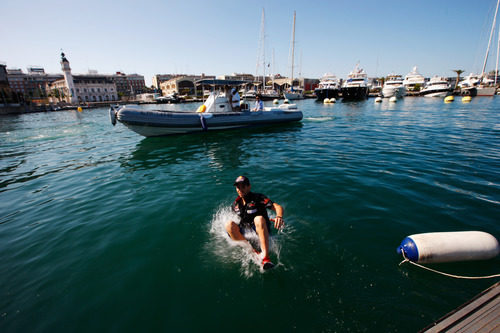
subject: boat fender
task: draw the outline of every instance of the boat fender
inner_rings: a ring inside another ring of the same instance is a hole
[[[110,120],[113,126],[117,125],[116,124],[116,112],[112,106],[109,111]]]
[[[198,113],[202,113],[206,111],[206,105],[204,104],[200,106],[197,111]]]
[[[420,263],[436,263],[490,259],[496,257],[500,252],[500,247],[499,243],[495,237],[488,233],[479,231],[464,231],[460,232],[442,232],[415,234],[407,237],[403,240],[396,251],[401,254],[406,258],[413,262]]]
[[[204,117],[201,114],[200,117],[200,121],[203,131],[207,131],[208,128],[207,127],[206,121]]]

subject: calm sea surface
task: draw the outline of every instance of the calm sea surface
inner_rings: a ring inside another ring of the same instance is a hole
[[[403,264],[396,250],[402,239],[413,233],[441,231],[483,230],[500,238],[500,98],[476,98],[470,103],[444,104],[442,99],[408,98],[395,104],[376,104],[372,101],[326,105],[307,100],[297,102],[305,115],[301,124],[159,138],[143,138],[120,124],[110,125],[107,109],[42,113],[0,117],[0,332],[146,332],[150,331],[333,332],[412,332],[421,329],[493,284],[495,280],[456,280]],[[271,257],[279,266],[270,272],[261,272],[250,253],[226,239],[222,225],[233,216],[228,208],[236,196],[232,183],[241,173],[251,178],[253,191],[264,193],[284,207],[286,227],[281,233],[274,232]],[[459,275],[486,275],[500,273],[500,257],[489,261],[435,265],[431,267]],[[197,104],[161,107],[195,110]]]

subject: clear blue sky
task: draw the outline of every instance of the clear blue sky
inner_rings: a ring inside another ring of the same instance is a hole
[[[60,73],[60,48],[64,50],[74,73],[87,73],[88,69],[94,69],[101,73],[113,73],[117,71],[143,74],[149,86],[153,74],[167,73],[210,74],[217,75],[241,72],[255,74],[261,26],[261,10],[266,9],[266,59],[272,63],[272,49],[275,53],[275,72],[290,76],[289,55],[293,10],[297,12],[296,35],[296,74],[300,71],[304,77],[318,78],[328,71],[344,78],[358,61],[370,77],[381,76],[393,72],[405,75],[415,64],[425,76],[440,75],[453,76],[452,68],[480,73],[497,0],[420,0],[416,1],[390,0],[271,1],[190,1],[131,0],[118,1],[96,0],[78,1],[64,0],[2,0],[0,20],[0,61],[6,63],[8,68],[25,68],[31,65],[43,66],[48,73]],[[494,70],[498,37],[494,37],[487,70]]]

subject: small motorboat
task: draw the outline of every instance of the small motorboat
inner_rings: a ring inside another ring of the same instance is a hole
[[[146,137],[161,136],[227,129],[279,124],[300,121],[304,116],[295,104],[286,104],[270,107],[266,107],[261,111],[253,111],[249,108],[249,104],[242,101],[239,109],[233,110],[230,101],[224,92],[212,92],[204,103],[195,111],[184,112],[180,111],[146,110],[136,106],[112,106],[109,113],[112,125],[119,121],[133,131]]]

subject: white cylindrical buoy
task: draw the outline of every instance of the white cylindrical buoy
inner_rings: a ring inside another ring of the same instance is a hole
[[[397,97],[396,96],[392,96],[389,100],[389,102],[395,103],[396,101],[397,103]]]
[[[330,103],[336,103],[336,99],[332,97],[331,99],[330,97]]]
[[[289,104],[289,100],[285,98],[283,104]]]
[[[279,100],[278,99],[274,99],[273,102],[273,104],[278,105],[279,104]]]
[[[460,261],[483,260],[494,258],[500,253],[500,247],[499,243],[495,237],[488,233],[479,231],[464,231],[460,232],[446,232],[426,233],[410,235],[404,239],[396,251],[403,255],[412,262],[423,263],[436,263]]]
[[[379,103],[382,102],[382,98],[380,97],[376,97],[375,99],[375,103]]]
[[[330,103],[330,99],[329,98],[325,98],[323,101],[324,104],[329,104]]]

